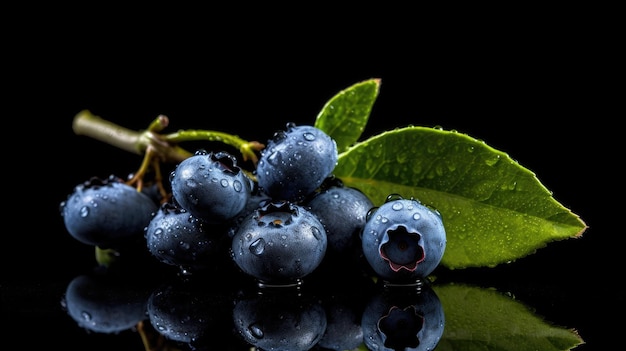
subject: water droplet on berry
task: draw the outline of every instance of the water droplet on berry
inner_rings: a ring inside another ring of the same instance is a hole
[[[312,141],[315,140],[315,135],[313,133],[307,132],[303,134],[304,139],[308,141]]]
[[[366,221],[369,221],[378,208],[378,206],[375,206],[368,210],[368,212],[366,214]]]
[[[277,166],[283,163],[282,156],[283,155],[279,152],[273,152],[267,159],[268,163],[273,164],[271,165]]]
[[[81,317],[87,322],[90,322],[92,319],[92,315],[88,312],[84,311],[81,313]]]
[[[88,207],[87,206],[83,206],[80,210],[80,216],[84,218],[88,216],[90,211]]]
[[[250,252],[255,255],[260,255],[264,252],[265,246],[265,242],[262,238],[258,238],[260,239],[255,240],[249,247]]]
[[[395,201],[396,200],[400,200],[404,198],[401,195],[397,194],[393,193],[395,194],[389,194],[386,199],[385,202]]]
[[[224,187],[228,187],[229,185],[229,183],[227,179],[222,179],[220,182],[221,186]]]
[[[250,334],[254,337],[258,339],[262,339],[264,337],[264,333],[262,329],[259,325],[255,324],[253,324],[249,326],[249,328]]]
[[[311,230],[313,235],[317,240],[321,240],[322,238],[322,234],[318,227],[311,227]]]
[[[397,211],[402,210],[404,206],[399,202],[395,202],[397,203],[392,204],[392,209]]]

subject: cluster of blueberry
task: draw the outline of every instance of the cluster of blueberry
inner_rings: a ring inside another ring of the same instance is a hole
[[[262,151],[255,171],[251,175],[239,167],[234,156],[226,152],[209,152],[201,150],[180,162],[170,174],[171,197],[164,203],[115,177],[104,180],[94,178],[76,187],[60,207],[67,231],[81,242],[103,248],[115,247],[142,232],[149,252],[161,262],[178,267],[185,272],[204,270],[219,263],[225,252],[241,271],[257,279],[259,284],[284,285],[294,284],[317,269],[323,261],[344,257],[356,245],[372,270],[386,282],[402,284],[415,282],[427,276],[437,267],[445,251],[446,235],[441,216],[437,211],[412,198],[406,199],[392,193],[382,205],[376,206],[362,191],[345,185],[332,174],[338,159],[337,145],[331,137],[315,126],[290,124],[272,137]]]

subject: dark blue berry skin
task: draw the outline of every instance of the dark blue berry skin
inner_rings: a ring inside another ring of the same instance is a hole
[[[228,258],[227,253],[230,245],[230,240],[227,235],[228,227],[222,225],[210,223],[196,217],[185,210],[171,203],[164,203],[158,210],[146,228],[145,235],[147,247],[150,253],[161,262],[173,266],[179,267],[182,272],[190,273],[206,270],[216,266],[220,261]]]
[[[306,125],[297,126],[292,123],[287,125],[286,131],[277,132],[268,142],[260,157],[256,172],[258,183],[271,198],[298,202],[317,189],[332,172],[337,164],[338,154],[336,143],[332,138],[321,130],[312,126]]]
[[[158,205],[148,196],[133,187],[126,184],[119,178],[112,176],[105,180],[93,178],[86,182],[75,187],[74,190],[60,206],[65,226],[71,236],[83,243],[104,248],[114,248],[126,244],[131,240],[141,236],[146,226],[150,221],[154,212],[158,209]]]
[[[311,273],[318,267],[324,258],[327,247],[327,239],[324,227],[316,217],[303,207],[286,201],[278,201],[268,203],[245,218],[240,224],[232,238],[232,256],[237,266],[245,273],[258,279],[261,283],[283,285],[292,284]]]
[[[252,182],[252,188],[250,197],[243,210],[234,218],[229,221],[229,231],[228,235],[232,238],[236,231],[239,226],[245,218],[251,214],[256,210],[259,209],[269,202],[273,199],[258,187],[258,183]]]
[[[327,257],[338,258],[347,253],[354,248],[357,243],[360,248],[360,236],[366,221],[367,212],[375,206],[371,200],[362,192],[355,188],[344,186],[340,180],[334,178],[329,186],[324,188],[310,199],[306,201],[305,205],[320,221],[324,226],[327,236],[328,242]]]
[[[363,332],[363,340],[368,350],[391,351],[399,350],[412,351],[431,351],[435,349],[442,337],[445,325],[445,316],[441,301],[429,285],[425,284],[417,291],[412,288],[396,286],[385,290],[372,297],[364,309],[361,321]]]
[[[180,162],[170,175],[170,180],[173,198],[180,206],[195,216],[212,223],[221,223],[235,217],[239,212],[243,210],[250,196],[251,188],[251,180],[237,165],[235,157],[225,152],[211,153],[199,151],[192,156]]]
[[[379,277],[393,283],[411,283],[426,277],[438,266],[444,254],[446,243],[446,233],[440,213],[414,199],[404,199],[395,195],[391,195],[384,204],[377,208],[372,209],[364,226],[362,234],[362,244],[363,254],[371,267]]]

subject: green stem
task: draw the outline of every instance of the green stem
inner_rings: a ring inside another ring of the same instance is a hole
[[[89,110],[83,110],[77,114],[74,118],[72,126],[74,133],[78,135],[84,135],[106,143],[124,150],[141,155],[145,152],[145,146],[139,142],[142,133],[125,128],[94,115]]]
[[[135,154],[144,155],[150,150],[151,156],[162,162],[179,163],[193,154],[177,145],[186,141],[217,141],[235,147],[242,155],[244,161],[250,160],[256,165],[258,158],[256,153],[264,148],[264,144],[254,141],[246,141],[237,136],[217,131],[205,130],[184,130],[165,135],[160,133],[169,123],[168,117],[160,115],[152,122],[146,131],[134,131],[123,127],[94,115],[89,110],[83,110],[76,115],[73,122],[74,134],[87,136]]]

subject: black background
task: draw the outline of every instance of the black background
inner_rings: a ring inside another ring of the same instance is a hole
[[[12,328],[2,330],[3,340],[39,336],[53,345],[90,345],[70,319],[59,310],[59,296],[69,280],[92,264],[92,249],[72,240],[64,230],[58,206],[77,184],[92,176],[133,173],[142,158],[72,132],[71,121],[82,108],[129,129],[144,129],[160,113],[170,117],[169,131],[180,129],[211,129],[236,134],[245,139],[264,141],[288,122],[312,123],[325,102],[341,90],[363,80],[380,77],[382,86],[363,137],[405,125],[438,126],[468,134],[506,153],[533,172],[558,201],[580,216],[590,227],[581,238],[552,243],[536,253],[505,266],[449,272],[452,279],[509,292],[554,323],[578,330],[587,343],[578,350],[593,350],[592,345],[614,344],[618,326],[609,321],[624,311],[620,231],[614,225],[621,192],[621,149],[618,145],[616,122],[624,113],[616,109],[614,47],[604,35],[611,23],[599,27],[582,21],[547,18],[506,19],[490,24],[471,23],[448,32],[446,25],[426,26],[396,23],[392,31],[374,18],[321,33],[314,29],[326,22],[312,21],[307,29],[294,29],[297,19],[281,24],[257,19],[241,32],[233,25],[218,25],[208,20],[175,25],[159,17],[135,24],[134,17],[97,20],[87,15],[38,26],[35,34],[27,40],[10,37],[4,96],[10,114],[5,116],[5,224],[2,261],[2,317]]]

